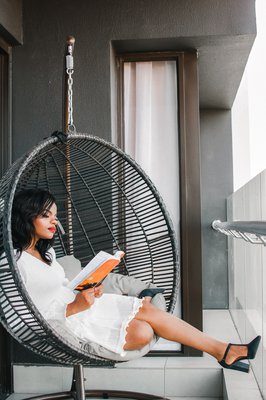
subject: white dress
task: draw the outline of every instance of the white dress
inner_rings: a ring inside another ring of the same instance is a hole
[[[116,294],[103,294],[100,298],[96,298],[94,303],[88,310],[66,317],[66,310],[67,304],[71,303],[75,298],[75,294],[67,287],[68,281],[61,265],[57,262],[54,250],[50,249],[49,251],[52,257],[52,264],[48,265],[35,257],[24,251],[21,255],[17,262],[19,269],[27,290],[34,303],[46,320],[63,320],[68,328],[78,337],[83,340],[94,342],[110,350],[123,356],[127,353],[123,349],[125,343],[126,331],[128,324],[134,317],[142,305],[142,300],[134,297],[127,296],[123,296]]]

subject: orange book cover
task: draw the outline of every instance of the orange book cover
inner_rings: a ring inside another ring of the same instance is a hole
[[[82,270],[67,286],[73,290],[83,290],[89,288],[94,287],[100,284],[105,278],[119,263],[121,259],[125,253],[122,251],[117,251],[114,255],[101,251],[85,266]]]

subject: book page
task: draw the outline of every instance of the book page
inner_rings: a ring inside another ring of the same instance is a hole
[[[80,284],[85,285],[85,284],[93,286],[99,282],[119,263],[121,258],[124,256],[124,252],[120,251],[116,252],[114,256],[104,251],[100,251],[82,270],[70,283],[69,281],[68,287],[73,290],[77,288]]]

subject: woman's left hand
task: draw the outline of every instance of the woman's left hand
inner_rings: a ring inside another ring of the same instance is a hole
[[[97,298],[101,297],[103,293],[103,286],[102,284],[96,287],[94,287],[94,297]]]

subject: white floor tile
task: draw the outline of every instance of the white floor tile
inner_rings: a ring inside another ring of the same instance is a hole
[[[224,378],[227,396],[229,400],[263,400],[261,395],[252,371],[248,374],[243,374],[236,371],[224,370]]]
[[[165,377],[165,397],[173,396],[177,396],[212,397],[217,397],[222,396],[222,374],[221,370],[211,369],[195,369],[189,368],[191,369],[182,370],[180,369],[177,371],[173,369],[166,370]]]
[[[63,390],[63,378],[62,367],[40,366],[13,366],[14,386],[14,393],[40,393],[55,392],[59,392]]]
[[[85,370],[85,376],[86,380],[85,385],[85,389],[106,390],[108,389],[113,390],[117,390],[132,391],[148,393],[160,396],[164,396],[164,369],[125,369],[100,369],[93,368]]]
[[[220,397],[168,397],[169,400],[222,400],[222,398]]]

